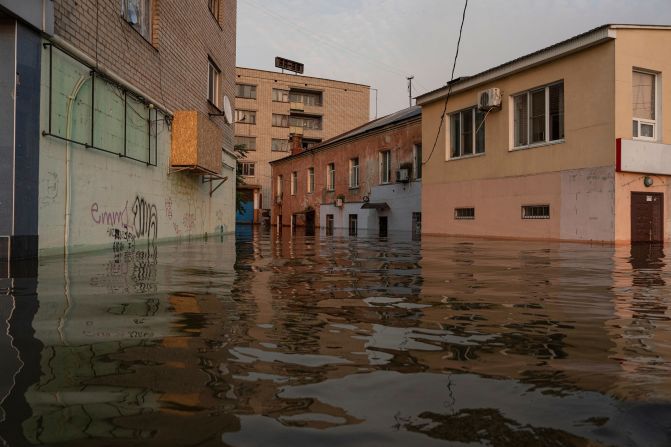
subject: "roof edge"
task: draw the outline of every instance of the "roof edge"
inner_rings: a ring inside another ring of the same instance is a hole
[[[355,85],[357,86],[371,88],[370,85],[353,82],[314,76],[309,76],[301,74],[294,74],[278,72],[270,70],[260,69],[240,66],[236,66],[236,77],[238,76],[237,69],[246,70],[251,70],[257,72],[270,73],[268,74],[276,75],[287,76],[298,79],[303,78],[319,80],[323,81],[334,82],[351,85]],[[239,76],[245,76],[243,73]]]
[[[520,57],[467,78],[460,82],[452,83],[451,94],[470,89],[482,84],[496,80],[533,67],[603,43],[615,39],[616,35],[615,28],[639,28],[643,26],[631,25],[610,25],[604,25],[568,39]],[[448,85],[416,97],[416,105],[424,105],[447,96]],[[667,26],[660,26],[656,27],[650,26],[655,29],[671,29]]]

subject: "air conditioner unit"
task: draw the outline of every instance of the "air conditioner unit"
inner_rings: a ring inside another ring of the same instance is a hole
[[[343,207],[344,203],[343,199],[341,198],[336,198],[334,203],[336,207]]]
[[[401,169],[399,169],[396,173],[397,182],[401,182],[406,183],[410,181],[409,169],[405,168]]]
[[[501,110],[501,94],[500,89],[496,88],[491,88],[486,90],[482,91],[478,94],[478,101],[479,109],[484,111]]]

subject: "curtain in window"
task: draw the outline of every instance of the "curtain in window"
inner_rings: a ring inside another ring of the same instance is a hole
[[[632,95],[633,117],[650,120],[655,120],[655,77],[653,74],[634,71],[632,83],[633,90]]]
[[[514,98],[514,105],[515,137],[515,146],[523,146],[528,144],[528,109],[527,94],[523,94]]]

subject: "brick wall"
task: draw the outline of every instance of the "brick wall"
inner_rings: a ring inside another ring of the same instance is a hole
[[[333,204],[336,198],[342,194],[345,198],[344,203],[362,202],[364,196],[370,196],[372,189],[380,185],[379,152],[385,150],[391,151],[391,183],[396,181],[395,172],[401,164],[413,162],[413,146],[421,144],[421,122],[418,118],[348,141],[344,141],[326,149],[304,152],[297,156],[276,161],[272,164],[273,218],[272,222],[276,224],[276,216],[282,215],[282,225],[290,225],[292,215],[311,207],[315,209],[317,225],[320,220],[320,205],[325,204]],[[359,188],[349,188],[349,160],[356,157],[359,159]],[[329,163],[335,163],[335,191],[326,191],[326,170]],[[307,172],[310,167],[314,167],[314,190],[311,194],[307,192]],[[276,204],[277,177],[282,175],[282,205]],[[291,172],[297,172],[297,187],[295,195],[291,195]]]
[[[161,102],[171,110],[198,110],[205,113],[218,112],[207,102],[208,56],[222,69],[221,94],[229,97],[232,103],[235,93],[236,22],[237,0],[221,0],[220,15],[216,19],[208,8],[208,0],[152,0],[152,32],[149,42],[123,19],[120,0],[55,0],[55,33],[97,61],[99,66],[115,72],[137,89]],[[224,131],[225,147],[232,149],[233,141],[233,127],[226,125],[223,117],[212,118]]]

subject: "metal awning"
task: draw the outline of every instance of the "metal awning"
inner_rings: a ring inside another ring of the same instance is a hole
[[[367,202],[362,205],[361,209],[374,209],[378,211],[383,211],[388,210],[390,209],[389,205],[385,202],[381,202],[375,203]]]

